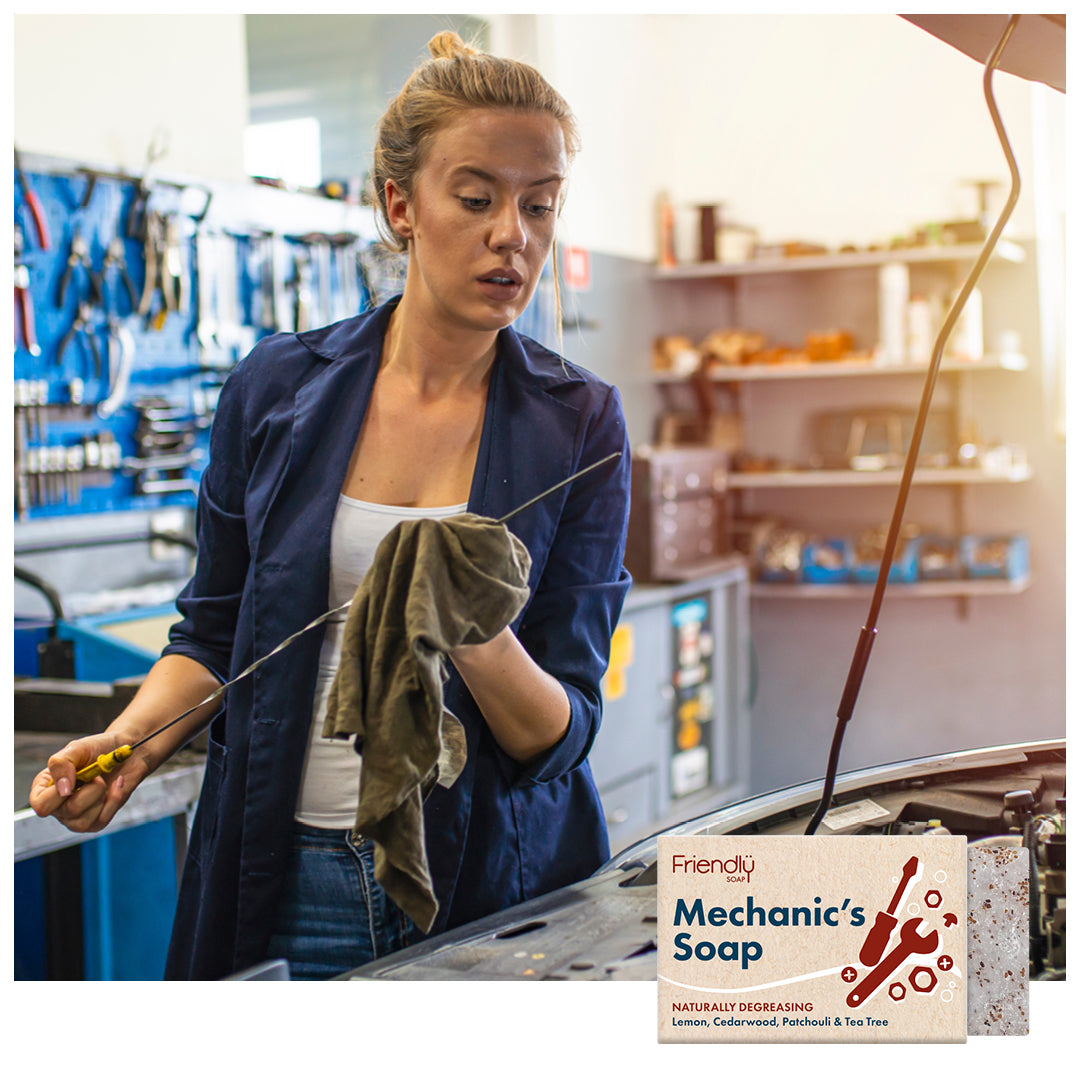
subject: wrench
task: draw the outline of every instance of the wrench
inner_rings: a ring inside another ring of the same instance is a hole
[[[918,928],[922,917],[916,916],[903,924],[900,931],[899,943],[849,994],[846,1000],[848,1006],[854,1008],[862,1005],[912,954],[929,954],[937,949],[939,939],[937,929],[932,929],[928,935],[918,934]]]

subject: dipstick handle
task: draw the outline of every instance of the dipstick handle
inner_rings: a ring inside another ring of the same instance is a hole
[[[123,761],[130,757],[132,750],[131,745],[123,745],[112,751],[99,755],[95,761],[76,772],[76,784],[85,783],[101,775],[110,773]]]

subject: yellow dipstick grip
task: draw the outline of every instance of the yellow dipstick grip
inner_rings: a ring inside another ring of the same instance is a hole
[[[85,783],[101,775],[110,773],[123,761],[131,755],[133,748],[129,745],[123,745],[110,752],[99,755],[96,761],[78,771],[75,778],[77,784]]]

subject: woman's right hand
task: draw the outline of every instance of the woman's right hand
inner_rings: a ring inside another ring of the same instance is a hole
[[[151,769],[145,757],[137,752],[119,765],[113,772],[79,785],[75,784],[75,773],[96,760],[99,755],[110,752],[129,741],[120,732],[107,732],[73,740],[50,757],[46,768],[37,774],[32,784],[29,800],[31,808],[41,817],[53,816],[74,832],[96,832],[105,828]]]

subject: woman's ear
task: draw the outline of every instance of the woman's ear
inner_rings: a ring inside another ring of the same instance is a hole
[[[385,192],[388,221],[394,232],[405,240],[412,239],[412,227],[409,212],[409,206],[404,196],[395,181],[388,179],[385,184]]]

